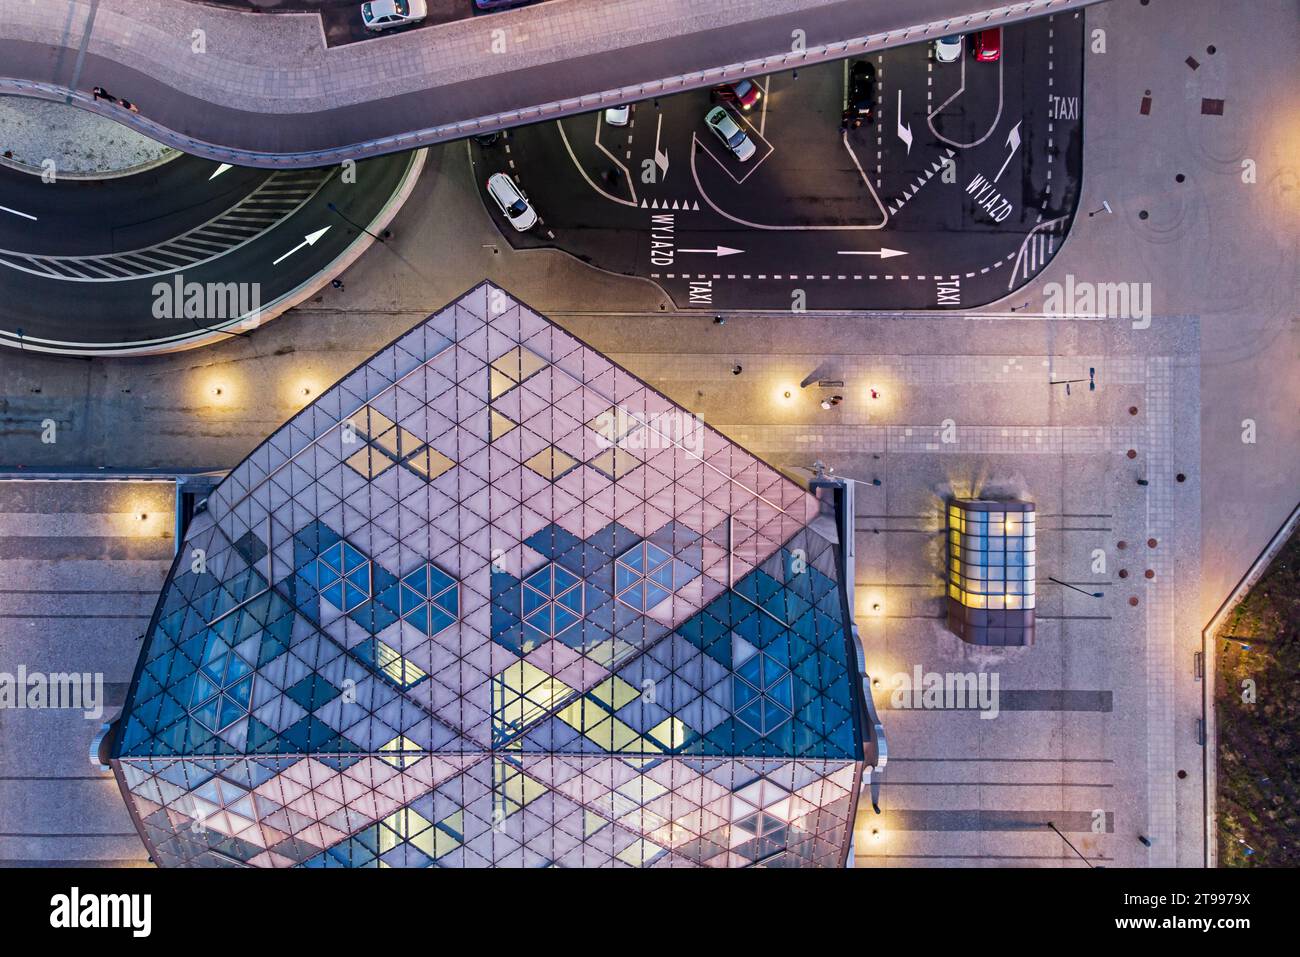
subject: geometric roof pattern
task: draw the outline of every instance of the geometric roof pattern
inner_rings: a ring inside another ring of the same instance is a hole
[[[483,283],[430,317],[325,392],[236,467],[194,516],[151,622],[114,741],[113,765],[134,819],[157,864],[206,866],[842,866],[851,833],[863,752],[856,674],[840,577],[841,557],[818,499],[499,287]]]

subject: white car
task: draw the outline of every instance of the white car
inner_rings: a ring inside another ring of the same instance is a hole
[[[963,35],[950,35],[936,40],[934,44],[934,51],[936,62],[955,62],[960,59],[963,49]]]
[[[630,105],[622,105],[622,106],[607,108],[604,112],[604,123],[609,126],[620,127],[627,126],[630,118]]]
[[[361,13],[363,24],[366,30],[375,32],[421,22],[427,15],[427,0],[371,0],[361,5]]]
[[[710,110],[705,117],[706,124],[714,133],[734,154],[739,161],[744,162],[755,156],[756,148],[752,141],[724,107],[718,106]]]
[[[487,180],[487,191],[503,214],[517,231],[524,232],[532,228],[538,221],[538,216],[521,188],[506,173],[495,173]]]

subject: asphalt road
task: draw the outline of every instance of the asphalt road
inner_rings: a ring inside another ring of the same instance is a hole
[[[42,183],[38,177],[0,168],[0,218],[0,343],[10,346],[94,350],[155,344],[237,324],[326,269],[376,217],[401,182],[412,154],[399,154],[321,170],[265,171],[221,166],[185,155],[153,170],[123,178],[99,181]]]
[[[519,235],[497,214],[503,235],[515,246],[557,246],[603,269],[655,280],[684,308],[808,310],[966,308],[998,300],[1039,272],[1059,247],[1075,210],[1081,176],[1082,17],[1067,13],[1007,27],[999,62],[976,62],[969,40],[960,62],[936,63],[929,43],[889,50],[869,58],[876,71],[876,117],[859,128],[841,129],[851,64],[839,62],[763,78],[764,98],[740,118],[757,152],[742,163],[704,126],[702,118],[718,97],[704,90],[635,104],[629,125],[612,128],[599,113],[516,129],[490,146],[471,145],[481,187],[493,171],[511,174],[529,196],[544,221],[534,231]]]
[[[0,76],[76,88],[88,93],[93,84],[103,86],[138,105],[141,116],[180,136],[200,141],[190,148],[220,147],[248,152],[248,161],[330,150],[356,155],[380,149],[402,149],[460,137],[442,126],[524,110],[593,93],[695,73],[717,67],[722,61],[740,63],[789,53],[792,35],[799,35],[810,50],[851,37],[899,33],[920,24],[982,13],[990,8],[989,0],[911,0],[906,4],[838,0],[815,8],[744,22],[719,21],[716,28],[644,43],[624,44],[583,56],[558,53],[554,59],[525,66],[507,57],[494,74],[324,109],[303,109],[299,89],[290,86],[277,112],[262,112],[223,94],[196,96],[139,68],[129,48],[117,47],[109,57],[86,45],[79,29],[68,34],[62,44],[40,43],[16,37],[0,39]],[[390,39],[353,45],[366,56],[349,67],[354,72],[384,73],[403,60]],[[423,130],[417,141],[367,146],[395,135]],[[347,80],[311,73],[302,81],[306,88]],[[297,156],[298,165],[315,165],[313,156]],[[184,23],[184,43],[188,50],[190,25]],[[137,31],[144,45],[152,29]],[[1029,10],[1007,15],[1012,18],[1031,15]],[[545,3],[534,12],[546,16]]]

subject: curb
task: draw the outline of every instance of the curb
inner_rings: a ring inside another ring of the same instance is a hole
[[[115,358],[161,355],[200,347],[219,340],[252,332],[309,298],[353,264],[376,240],[363,231],[327,267],[261,308],[257,323],[244,326],[244,318],[239,318],[185,335],[147,342],[93,349],[36,343],[27,338],[20,343],[8,336],[0,337],[0,345],[23,351],[66,356]],[[367,226],[370,232],[382,232],[392,221],[410,196],[427,160],[427,150],[413,151],[401,182]],[[226,331],[234,327],[241,327],[239,332]]]

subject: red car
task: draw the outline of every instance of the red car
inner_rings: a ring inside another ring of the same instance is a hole
[[[733,103],[745,111],[749,111],[761,98],[761,91],[756,83],[748,79],[743,79],[733,83],[722,84],[714,89],[720,100]]]
[[[974,54],[977,61],[986,62],[993,62],[999,60],[1002,49],[1002,29],[998,27],[981,31],[974,37]]]

